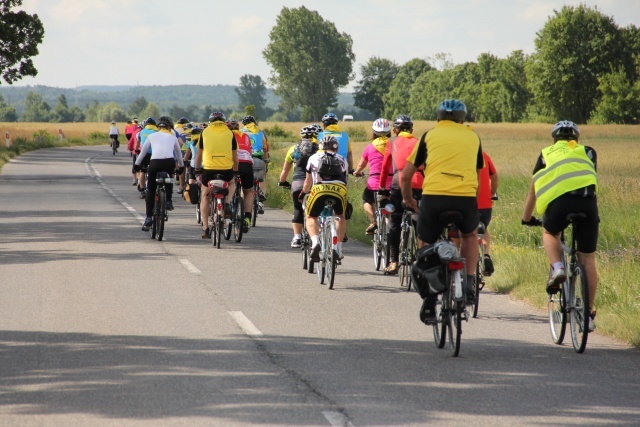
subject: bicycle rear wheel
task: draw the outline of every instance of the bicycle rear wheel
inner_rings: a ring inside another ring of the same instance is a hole
[[[411,268],[416,258],[416,250],[417,252],[416,243],[415,229],[412,225],[409,232],[409,238],[407,250],[406,271],[407,279],[406,277],[407,291],[410,291],[412,286]]]
[[[254,197],[252,206],[251,219],[251,227],[255,227],[256,225],[257,218],[258,212],[258,193],[255,186],[254,188]]]
[[[235,207],[233,205],[233,198],[232,201],[232,207],[231,205],[232,212],[232,216],[230,220],[226,218],[224,218],[223,223],[223,231],[224,239],[228,241],[231,237],[234,225],[235,215],[235,210],[234,212]]]
[[[330,230],[326,230],[326,248],[327,260],[326,264],[328,285],[329,289],[333,289],[334,282],[335,276],[335,272],[337,265],[337,260],[338,256],[337,251],[333,250],[332,238],[333,240],[333,235],[337,235],[334,222],[331,222]]]
[[[566,325],[567,317],[565,309],[564,284],[562,284],[559,292],[548,296],[548,317],[551,336],[554,343],[559,345],[563,343],[566,330]]]
[[[399,247],[398,260],[399,267],[398,274],[400,283],[400,287],[404,287],[408,284],[407,278],[410,273],[407,267],[408,265],[408,256],[407,252],[409,237],[408,229],[404,221],[404,216],[403,218],[403,222],[401,226],[401,238]]]
[[[160,241],[163,239],[164,230],[166,214],[166,192],[162,187],[159,191],[158,205],[157,230],[157,240]]]
[[[382,248],[381,244],[380,237],[377,230],[372,237],[373,247],[373,255],[374,267],[376,271],[379,271],[382,260]]]
[[[459,356],[461,336],[461,324],[463,308],[462,306],[462,302],[454,300],[455,288],[454,274],[450,273],[450,287],[447,295],[448,301],[447,320],[447,324],[449,339],[449,348],[452,356],[455,357]]]
[[[155,239],[157,234],[159,213],[159,197],[157,193],[156,192],[153,211],[152,217],[151,236],[152,239]]]
[[[588,285],[586,272],[583,264],[577,264],[573,272],[571,283],[570,321],[572,342],[574,349],[577,353],[583,353],[586,347],[589,331],[588,327],[589,317],[589,306],[590,306]]]
[[[479,303],[480,291],[481,287],[484,283],[484,260],[483,251],[481,250],[479,254],[478,263],[477,261],[475,276],[475,285],[474,287],[475,299],[473,307],[473,312],[472,314],[473,318],[477,318]]]
[[[244,230],[244,202],[242,197],[238,197],[236,201],[234,220],[234,236],[235,242],[239,243],[242,241]]]
[[[446,308],[443,307],[447,293],[438,296],[436,304],[435,312],[436,318],[436,323],[432,325],[434,338],[437,348],[443,348],[446,342],[448,320],[446,314]]]
[[[322,224],[320,231],[320,245],[321,243],[320,260],[317,266],[317,273],[319,280],[320,284],[324,284],[325,275],[326,273],[327,255],[327,251],[329,250],[326,246],[326,237],[325,237],[327,233],[326,226]]]

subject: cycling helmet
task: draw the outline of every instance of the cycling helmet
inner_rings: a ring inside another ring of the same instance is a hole
[[[208,123],[205,122],[201,124],[201,127],[203,130],[207,128],[208,127]]]
[[[394,125],[392,126],[400,131],[407,130],[411,130],[413,127],[413,122],[410,116],[403,114],[399,114],[395,119],[393,124]]]
[[[436,116],[437,120],[450,120],[454,121],[458,123],[462,123],[466,117],[467,111],[466,105],[462,102],[456,99],[447,99],[442,101],[438,107],[436,112]]]
[[[339,120],[337,116],[333,113],[328,113],[323,116],[321,120],[324,125],[337,124]]]
[[[158,120],[157,126],[160,127],[158,128],[163,127],[169,129],[173,129],[174,125],[174,124],[171,118],[167,116],[161,116]]]
[[[183,117],[179,119],[177,123],[183,125],[188,123],[190,121],[187,118]]]
[[[575,139],[579,138],[580,133],[578,128],[576,124],[571,121],[565,120],[556,123],[553,127],[551,135],[555,139]]]
[[[249,124],[250,123],[257,123],[255,118],[249,114],[242,119],[242,124],[245,125]]]
[[[193,127],[191,130],[191,135],[194,135],[201,134],[202,131],[203,130],[198,127]]]
[[[185,130],[188,131],[192,129],[194,127],[193,124],[189,123],[188,123],[183,126],[184,131]]]
[[[157,123],[156,122],[152,117],[148,117],[148,118],[144,120],[143,125],[143,126],[150,125],[156,126]]]
[[[221,112],[214,112],[209,116],[209,120],[211,123],[215,121],[221,121],[226,122],[226,118],[224,114]]]
[[[304,138],[308,138],[318,134],[317,133],[312,125],[308,125],[310,126],[305,126],[301,128],[300,132],[300,136]]]
[[[226,123],[227,127],[231,130],[239,130],[239,123],[237,120],[233,119],[229,119]]]
[[[309,126],[312,127],[316,136],[322,131],[322,127],[320,125],[316,124],[313,124]]]
[[[318,144],[318,148],[321,150],[331,150],[336,151],[338,148],[338,144],[339,146],[338,140],[333,136],[328,135],[326,136],[325,136],[320,140]]]
[[[388,120],[383,118],[378,118],[373,122],[372,127],[373,131],[376,133],[385,134],[389,132],[390,130],[390,124]]]

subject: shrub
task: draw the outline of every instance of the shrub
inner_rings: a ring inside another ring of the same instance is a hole
[[[90,133],[88,138],[91,140],[107,140],[109,137],[107,132],[94,131]]]
[[[277,124],[274,124],[272,127],[263,129],[263,130],[267,135],[269,137],[280,138],[293,139],[294,137],[293,133],[284,129]]]
[[[353,126],[355,127],[350,127],[346,129],[347,134],[348,134],[350,139],[355,140],[362,141],[367,140],[367,133],[366,129],[362,126]]]
[[[35,143],[42,144],[47,144],[55,142],[55,138],[52,134],[45,130],[39,130],[33,134],[33,140]]]

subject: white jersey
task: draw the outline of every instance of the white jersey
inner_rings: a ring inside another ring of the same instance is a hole
[[[160,131],[148,135],[142,148],[139,156],[137,157],[136,164],[140,165],[143,159],[151,147],[151,160],[175,159],[181,168],[184,165],[182,157],[179,140],[171,131],[171,133]]]
[[[318,174],[318,169],[320,164],[326,153],[325,151],[318,151],[309,158],[307,164],[306,171],[312,174],[313,183],[314,185],[321,181],[325,183],[338,182],[345,184],[346,182],[346,177],[348,169],[347,161],[341,156],[334,152],[335,157],[340,161],[342,169],[344,179],[324,180],[320,180]]]
[[[109,135],[119,135],[119,130],[117,126],[115,125],[111,125],[109,131]]]

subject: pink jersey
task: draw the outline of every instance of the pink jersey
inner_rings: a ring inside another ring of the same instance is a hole
[[[369,168],[369,176],[367,182],[367,186],[370,190],[377,191],[379,187],[380,174],[384,157],[384,152],[382,153],[372,144],[368,144],[361,157],[368,162]],[[389,189],[392,181],[393,176],[392,165],[389,165],[389,172],[386,185],[386,189]]]

